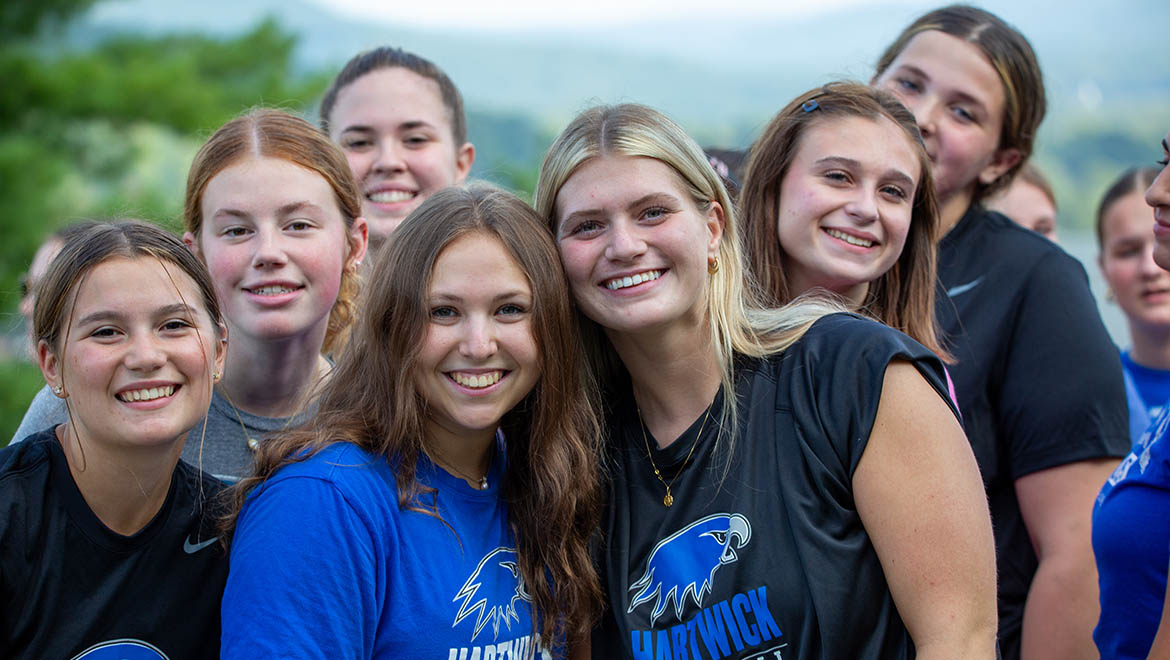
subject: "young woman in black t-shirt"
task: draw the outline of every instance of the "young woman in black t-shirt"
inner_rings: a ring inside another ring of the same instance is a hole
[[[1090,635],[1097,610],[1096,579],[1089,539],[1090,515],[1095,494],[1129,446],[1124,390],[1117,352],[1100,320],[1082,266],[1054,245],[980,205],[983,199],[1008,184],[1030,155],[1046,103],[1041,70],[1026,37],[994,15],[974,7],[955,5],[928,12],[905,29],[879,58],[873,85],[893,92],[915,115],[931,160],[944,235],[939,245],[938,272],[945,294],[936,301],[937,320],[956,361],[950,368],[968,436],[977,456],[990,502],[998,551],[1000,643],[1004,658],[1029,657],[1076,658],[1095,656]]]
[[[7,658],[67,658],[98,649],[124,657],[218,658],[219,603],[227,573],[227,561],[214,536],[215,515],[206,506],[222,485],[179,459],[187,434],[207,413],[213,385],[223,371],[227,333],[207,270],[180,241],[159,228],[139,221],[94,225],[67,240],[38,287],[34,321],[39,366],[53,393],[67,404],[68,420],[0,452],[0,593],[5,604],[0,621],[0,656]]]
[[[745,287],[734,210],[701,149],[673,122],[646,106],[625,105],[590,109],[575,119],[553,145],[544,163],[534,200],[556,238],[572,292],[583,315],[582,330],[608,405],[608,503],[602,526],[601,563],[610,609],[593,638],[594,657],[714,657],[735,654],[791,658],[994,657],[994,562],[990,525],[974,459],[946,398],[940,362],[922,346],[880,324],[846,315],[827,302],[808,302],[778,310],[756,307]]]

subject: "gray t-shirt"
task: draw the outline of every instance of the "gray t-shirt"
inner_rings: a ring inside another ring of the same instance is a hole
[[[253,453],[249,446],[249,437],[259,441],[269,434],[292,426],[305,420],[311,412],[291,418],[272,418],[258,416],[235,408],[215,389],[206,420],[206,432],[202,421],[189,432],[182,454],[183,460],[227,482],[234,482],[251,472]],[[12,441],[17,442],[36,432],[68,422],[68,412],[64,400],[56,397],[46,385],[34,398]]]

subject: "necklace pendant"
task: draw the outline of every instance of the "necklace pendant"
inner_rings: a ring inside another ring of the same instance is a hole
[[[674,499],[668,489],[663,499],[663,504],[668,508],[673,505]]]
[[[480,478],[480,490],[487,490],[489,486],[486,474]]]
[[[260,443],[258,439],[251,437],[247,437],[247,447],[254,452],[258,450]]]

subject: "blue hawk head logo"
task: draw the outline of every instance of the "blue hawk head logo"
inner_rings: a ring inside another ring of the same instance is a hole
[[[517,601],[531,601],[520,575],[516,551],[511,548],[499,547],[485,555],[476,568],[453,599],[453,602],[463,599],[452,626],[456,626],[475,612],[476,618],[472,642],[490,622],[494,639],[497,637],[501,622],[510,630],[511,622],[520,620],[516,610]],[[476,599],[477,593],[486,582],[485,592],[494,593],[503,586],[513,585],[511,597],[505,601],[490,603],[485,595]]]
[[[722,566],[739,560],[738,551],[748,544],[751,536],[751,525],[743,515],[723,513],[710,515],[691,524],[659,542],[652,550],[646,562],[646,571],[628,589],[634,593],[626,613],[651,600],[655,601],[650,618],[651,626],[664,612],[672,600],[675,614],[680,620],[689,595],[700,608],[703,599],[710,591],[715,573]]]

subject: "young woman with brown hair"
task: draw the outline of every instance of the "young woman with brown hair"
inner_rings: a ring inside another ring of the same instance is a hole
[[[317,414],[303,429],[278,436],[261,448],[257,474],[239,484],[231,554],[232,568],[224,600],[224,659],[282,656],[345,658],[527,656],[561,652],[582,640],[599,610],[600,595],[586,543],[597,521],[597,425],[588,398],[589,388],[556,249],[530,208],[513,195],[488,187],[449,188],[432,196],[402,224],[373,267],[354,334],[320,398]]]

